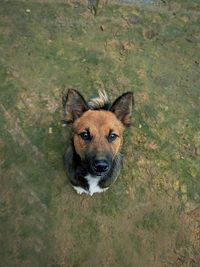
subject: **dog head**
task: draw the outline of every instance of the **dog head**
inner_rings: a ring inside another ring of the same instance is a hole
[[[120,150],[123,134],[125,127],[130,125],[131,121],[131,117],[134,101],[132,92],[125,93],[119,97],[112,103],[109,102],[105,93],[100,93],[98,98],[93,99],[87,103],[81,94],[77,91],[73,89],[69,89],[67,94],[63,99],[65,117],[64,120],[68,123],[72,123],[74,132],[73,141],[76,153],[80,156],[81,160],[86,163],[88,170],[91,175],[100,176],[105,176],[112,167],[113,161],[115,157]]]

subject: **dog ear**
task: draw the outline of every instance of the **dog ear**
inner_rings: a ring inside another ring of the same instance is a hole
[[[64,114],[64,121],[68,123],[73,122],[77,119],[87,110],[88,110],[88,106],[84,98],[83,97],[77,90],[73,89],[69,89],[67,93],[67,95],[63,96],[63,100]]]
[[[116,116],[124,125],[129,126],[131,123],[131,117],[134,104],[134,100],[133,93],[131,92],[126,92],[116,99],[112,105],[110,111],[112,111]]]

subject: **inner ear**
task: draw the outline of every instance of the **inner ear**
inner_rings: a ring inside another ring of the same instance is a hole
[[[83,97],[77,90],[73,89],[69,89],[67,93],[63,98],[64,116],[64,120],[67,122],[73,122],[81,116],[84,112],[88,110],[88,106],[87,103]]]
[[[112,105],[111,109],[110,109],[123,124],[127,126],[131,124],[131,120],[132,112],[134,104],[134,99],[133,94],[132,92],[128,92],[126,93],[125,93],[116,99]]]

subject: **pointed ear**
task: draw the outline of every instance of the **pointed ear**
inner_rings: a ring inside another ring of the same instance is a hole
[[[125,126],[129,126],[131,123],[131,117],[134,104],[134,99],[133,94],[132,92],[128,92],[121,95],[121,96],[116,99],[112,105],[111,110],[116,116]]]
[[[73,89],[69,89],[66,95],[64,95],[62,101],[63,99],[64,115],[64,121],[68,123],[73,122],[77,119],[87,110],[88,110],[88,106],[84,98],[83,97],[77,90]]]

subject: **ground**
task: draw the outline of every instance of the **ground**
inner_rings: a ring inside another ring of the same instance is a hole
[[[76,1],[1,1],[0,18],[0,130],[0,244],[0,265],[7,267],[19,266],[80,267],[88,266],[161,267],[200,267],[200,77],[200,4],[199,0],[131,1],[100,1],[98,8],[93,0],[88,7],[86,2]],[[70,128],[62,128],[62,110],[61,95],[69,87],[78,88],[87,99],[96,96],[98,89],[105,89],[112,100],[124,91],[133,91],[135,96],[134,124],[126,132],[123,146],[124,162],[120,177],[107,192],[91,196],[75,194],[66,176],[63,165],[62,156],[69,143]]]

